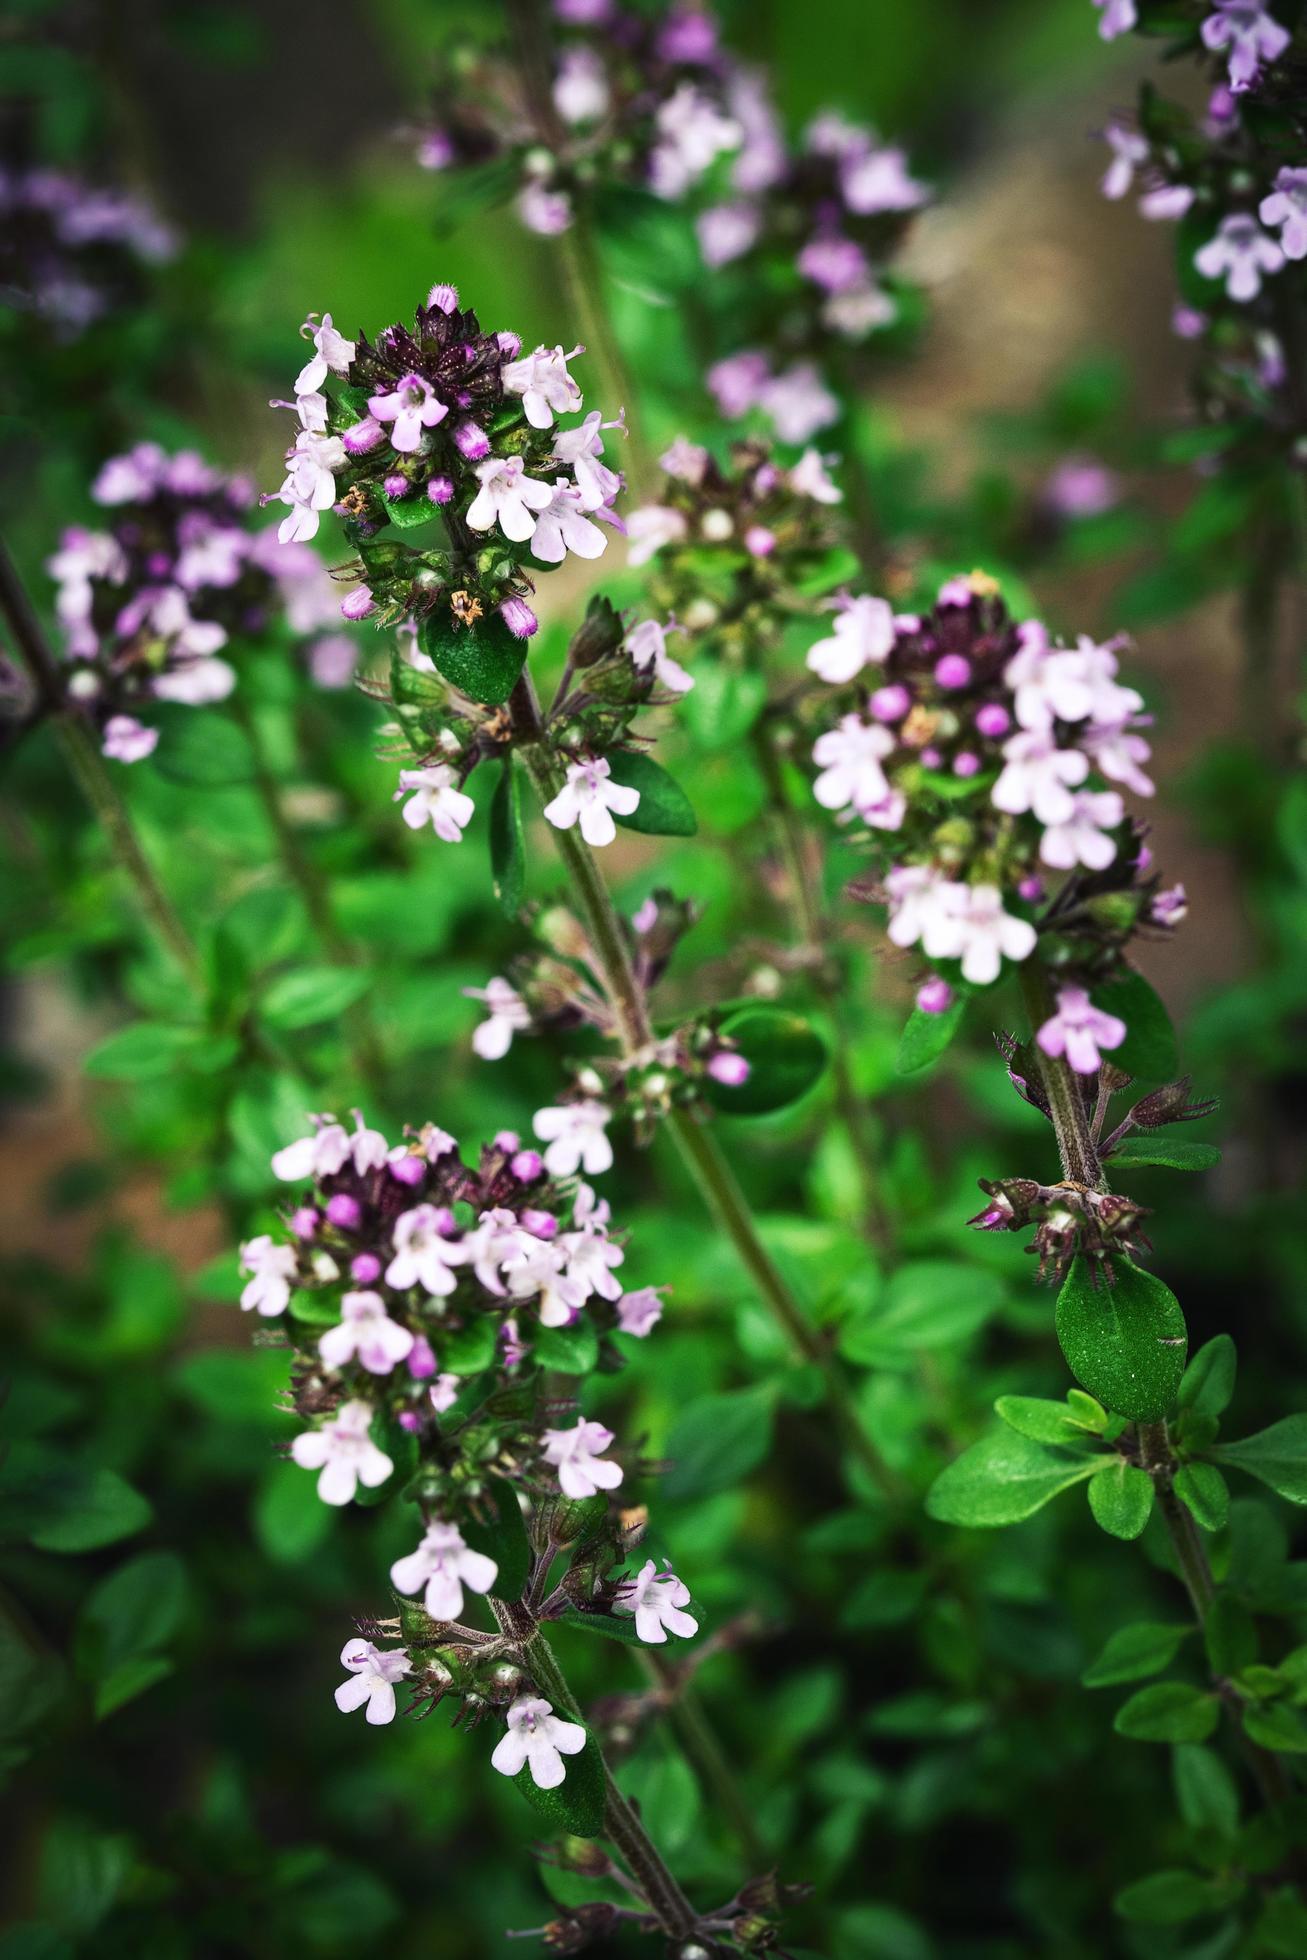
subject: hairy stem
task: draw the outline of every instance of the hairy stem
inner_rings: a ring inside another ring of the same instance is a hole
[[[850,1058],[851,1034],[845,992],[837,967],[828,954],[829,925],[819,901],[819,874],[810,861],[805,831],[786,790],[783,769],[772,726],[765,715],[754,728],[753,745],[768,794],[800,938],[798,950],[815,989],[829,1015],[834,1035],[831,1063],[835,1105],[852,1152],[862,1190],[863,1227],[872,1244],[883,1249],[891,1238],[890,1223],[880,1198],[874,1148],[866,1112],[854,1079]]]
[[[694,1933],[699,1917],[655,1846],[632,1804],[623,1795],[600,1751],[605,1788],[605,1834],[623,1858],[642,1895],[669,1938],[683,1939]],[[584,1715],[539,1624],[518,1606],[492,1597],[490,1603],[499,1627],[519,1642],[524,1660],[537,1686],[553,1707],[584,1723]]]
[[[897,1495],[898,1483],[865,1427],[836,1360],[818,1330],[811,1325],[761,1239],[753,1215],[716,1137],[689,1110],[672,1108],[665,1123],[706,1204],[737,1253],[762,1298],[798,1353],[821,1371],[834,1415],[850,1450],[886,1495]],[[599,867],[577,827],[552,832],[587,923],[589,938],[616,1024],[624,1061],[634,1059],[648,1049],[654,1038],[645,997],[634,972],[618,916]],[[532,682],[524,671],[509,702],[519,753],[542,803],[554,795],[558,784]]]
[[[129,809],[85,722],[66,708],[59,664],[50,648],[14,564],[0,540],[0,605],[16,646],[36,686],[41,707],[48,715],[70,771],[101,827],[115,859],[136,894],[140,909],[155,935],[187,977],[198,988],[203,982],[197,949],[145,854]]]
[[[1204,1629],[1217,1588],[1196,1521],[1174,1490],[1174,1474],[1178,1465],[1165,1420],[1136,1425],[1142,1464],[1153,1479],[1159,1508],[1199,1629]],[[1075,1076],[1063,1058],[1050,1057],[1036,1046],[1041,1076],[1048,1099],[1065,1176],[1104,1192],[1108,1188],[1096,1150],[1088,1105]],[[1290,1782],[1278,1757],[1243,1738],[1249,1761],[1268,1805],[1283,1804],[1292,1794]],[[1021,966],[1022,990],[1034,1032],[1054,1010],[1047,971],[1035,955]]]

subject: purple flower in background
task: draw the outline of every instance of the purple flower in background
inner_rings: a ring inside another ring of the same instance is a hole
[[[765,353],[758,350],[743,350],[717,362],[707,371],[706,382],[721,413],[729,419],[739,418],[758,404],[770,375],[770,364]]]
[[[1057,1012],[1038,1029],[1036,1040],[1044,1053],[1055,1058],[1064,1056],[1073,1071],[1086,1075],[1096,1074],[1101,1064],[1101,1050],[1111,1051],[1121,1046],[1127,1035],[1126,1023],[1094,1006],[1086,990],[1077,986],[1063,986],[1057,993]]]
[[[1236,92],[1247,90],[1257,79],[1262,61],[1276,61],[1290,45],[1291,35],[1257,0],[1216,0],[1216,10],[1203,21],[1201,33],[1204,44],[1212,51],[1229,50],[1228,67],[1230,86]]]
[[[1223,219],[1216,235],[1195,254],[1194,264],[1204,277],[1215,280],[1224,278],[1227,296],[1239,302],[1251,301],[1261,291],[1263,274],[1271,275],[1280,271],[1284,263],[1284,252],[1258,225],[1255,217],[1246,213],[1234,213]]]
[[[539,235],[548,236],[558,235],[569,228],[573,221],[573,213],[570,199],[564,192],[556,191],[537,180],[531,180],[523,187],[516,201],[516,210],[521,221],[527,229]]]
[[[748,251],[757,240],[761,227],[760,213],[753,205],[740,201],[711,206],[696,218],[695,225],[701,253],[706,265],[714,269],[732,261]]]
[[[929,201],[930,191],[910,176],[905,151],[896,147],[886,147],[846,159],[841,172],[842,191],[849,210],[859,215],[914,210]]]
[[[1100,515],[1114,507],[1120,500],[1121,489],[1118,477],[1103,464],[1088,456],[1069,456],[1058,465],[1045,483],[1042,495],[1043,502],[1061,517],[1080,518]]]
[[[1278,171],[1273,192],[1262,200],[1259,209],[1260,221],[1267,227],[1280,229],[1280,249],[1287,260],[1297,261],[1307,258],[1307,168],[1285,166]]]
[[[1098,32],[1103,40],[1110,41],[1132,30],[1138,23],[1136,0],[1093,0],[1093,4],[1101,9]]]
[[[869,265],[865,254],[855,242],[839,236],[827,236],[813,239],[801,249],[796,263],[800,273],[828,293],[839,294],[864,287],[868,281]]]
[[[778,437],[785,442],[805,444],[821,430],[838,421],[841,413],[839,401],[826,386],[815,363],[805,360],[794,364],[764,383],[759,396],[759,404],[771,420]]]
[[[1101,183],[1102,195],[1114,201],[1126,196],[1130,190],[1137,170],[1149,159],[1150,145],[1140,132],[1119,122],[1112,122],[1102,131],[1103,139],[1112,151],[1112,159]]]

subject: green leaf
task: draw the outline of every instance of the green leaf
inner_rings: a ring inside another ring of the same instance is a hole
[[[310,1557],[329,1536],[334,1520],[330,1508],[317,1497],[316,1479],[307,1475],[293,1462],[278,1462],[269,1466],[262,1476],[253,1503],[252,1519],[255,1539],[268,1558],[278,1565],[295,1566]]]
[[[749,1077],[734,1088],[707,1078],[703,1093],[722,1113],[745,1116],[764,1114],[790,1105],[809,1091],[823,1074],[829,1059],[825,1043],[809,1022],[800,1015],[774,1008],[750,1007],[730,1015],[722,1022],[720,1031],[749,1064]]]
[[[211,708],[198,713],[186,708],[169,717],[170,723],[152,759],[152,767],[165,778],[188,787],[219,788],[249,784],[256,775],[253,751],[247,734],[235,721]]]
[[[1199,1524],[1208,1532],[1222,1530],[1228,1520],[1229,1506],[1228,1489],[1219,1471],[1213,1465],[1193,1461],[1182,1466],[1174,1476],[1174,1489]]]
[[[1091,1688],[1114,1685],[1143,1678],[1160,1672],[1171,1664],[1183,1643],[1195,1631],[1190,1625],[1140,1622],[1119,1629],[1111,1635],[1101,1652],[1081,1676],[1082,1684]]]
[[[1112,1411],[1135,1421],[1154,1421],[1165,1415],[1175,1397],[1184,1369],[1186,1334],[1184,1316],[1174,1296],[1161,1280],[1124,1259],[1114,1259],[1115,1283],[1109,1287],[1102,1278],[1095,1287],[1091,1261],[1078,1254],[1060,1291],[1056,1311],[1057,1335],[1068,1364],[1081,1385]]]
[[[606,1792],[602,1759],[597,1741],[587,1727],[587,1741],[584,1749],[576,1755],[564,1758],[565,1780],[554,1789],[541,1790],[533,1782],[529,1765],[525,1765],[511,1780],[513,1786],[529,1805],[548,1821],[552,1828],[583,1838],[597,1837],[602,1833],[606,1808]]]
[[[1239,1796],[1233,1777],[1223,1761],[1213,1750],[1193,1743],[1176,1746],[1173,1758],[1173,1773],[1178,1807],[1183,1821],[1192,1829],[1214,1832],[1223,1837],[1233,1837],[1239,1825]]]
[[[1253,1743],[1277,1753],[1307,1754],[1307,1720],[1302,1713],[1283,1702],[1249,1703],[1243,1710],[1243,1728]]]
[[[400,530],[418,528],[431,522],[437,517],[437,510],[425,493],[420,492],[393,499],[385,498],[385,510],[390,523]]]
[[[1219,1416],[1229,1404],[1234,1392],[1237,1364],[1235,1344],[1229,1334],[1219,1334],[1201,1347],[1189,1362],[1176,1395],[1181,1409],[1204,1415]]]
[[[595,1326],[588,1318],[582,1317],[569,1326],[551,1328],[539,1327],[534,1339],[534,1357],[542,1367],[576,1375],[589,1374],[598,1360],[599,1342]]]
[[[139,1655],[122,1663],[101,1679],[94,1694],[94,1712],[97,1720],[104,1720],[118,1709],[173,1673],[173,1663],[165,1657]]]
[[[1213,1695],[1181,1682],[1162,1682],[1138,1691],[1118,1710],[1113,1726],[1117,1733],[1133,1739],[1165,1743],[1203,1742],[1212,1734],[1219,1720],[1219,1700]]]
[[[1259,1645],[1257,1633],[1250,1611],[1241,1598],[1226,1586],[1217,1592],[1206,1613],[1203,1630],[1210,1669],[1214,1676],[1232,1677],[1258,1664]]]
[[[472,1548],[494,1559],[498,1569],[493,1591],[497,1596],[513,1602],[519,1599],[530,1573],[531,1553],[520,1505],[513,1487],[502,1480],[493,1480],[488,1488],[494,1509],[494,1517],[484,1522],[470,1519],[462,1527],[465,1541]],[[571,1767],[569,1758],[568,1775],[570,1779]]]
[[[771,1445],[774,1393],[769,1384],[703,1396],[690,1403],[673,1423],[663,1451],[672,1463],[661,1484],[667,1498],[693,1497],[702,1499],[739,1484],[766,1456]]]
[[[651,835],[690,836],[696,834],[698,827],[693,807],[678,783],[650,756],[642,752],[614,749],[607,755],[612,781],[639,791],[640,803],[629,816],[615,816],[615,821],[622,827],[637,833]]]
[[[636,1630],[634,1616],[587,1612],[575,1606],[570,1606],[559,1617],[557,1624],[574,1627],[627,1644],[638,1646],[643,1645]]]
[[[1006,1428],[973,1444],[941,1473],[926,1496],[927,1513],[940,1522],[986,1528],[1002,1526],[1026,1520],[1063,1491],[1092,1475],[1097,1464],[1060,1456]]]
[[[1150,984],[1139,973],[1129,972],[1092,990],[1095,1005],[1125,1021],[1127,1033],[1124,1043],[1112,1053],[1112,1065],[1138,1078],[1162,1082],[1179,1074],[1180,1059],[1175,1034],[1166,1007]]]
[[[1113,1908],[1123,1917],[1136,1923],[1159,1926],[1176,1926],[1201,1916],[1225,1911],[1237,1902],[1244,1892],[1245,1884],[1241,1878],[1202,1877],[1180,1868],[1157,1872],[1128,1886],[1116,1895]]]
[[[1118,1458],[1096,1473],[1088,1486],[1088,1501],[1095,1520],[1104,1531],[1122,1540],[1131,1540],[1141,1535],[1151,1514],[1154,1492],[1152,1479],[1145,1471]]]
[[[1307,1504],[1307,1413],[1290,1416],[1243,1440],[1215,1447],[1211,1454],[1255,1477],[1292,1502]]]
[[[167,1644],[177,1630],[187,1601],[187,1578],[182,1561],[173,1553],[155,1550],[131,1558],[95,1586],[87,1596],[79,1613],[76,1640],[77,1669],[83,1680],[110,1673],[128,1659],[146,1655]]]
[[[448,681],[475,702],[494,707],[506,702],[522,671],[527,657],[528,641],[515,638],[497,612],[467,628],[456,624],[447,609],[439,608],[425,617],[419,627],[418,644]]]
[[[961,1026],[967,1003],[967,995],[958,991],[949,1006],[942,1013],[925,1013],[918,1007],[914,1007],[902,1032],[897,1057],[897,1071],[906,1076],[921,1071],[936,1062],[951,1044]]]
[[[1085,1443],[1090,1432],[1086,1423],[1077,1421],[1068,1403],[1024,1396],[1006,1395],[998,1398],[994,1404],[995,1411],[1010,1428],[1038,1443],[1063,1446]]]
[[[1197,1172],[1213,1168],[1221,1159],[1220,1149],[1208,1143],[1180,1138],[1169,1138],[1161,1134],[1129,1136],[1111,1155],[1109,1161],[1115,1169],[1154,1166]]]
[[[97,1079],[141,1081],[164,1077],[179,1068],[189,1066],[193,1055],[201,1054],[212,1038],[203,1029],[143,1021],[111,1035],[88,1053],[83,1062],[84,1073]]]
[[[482,1314],[471,1320],[460,1330],[434,1334],[440,1370],[462,1376],[471,1376],[482,1372],[492,1365],[496,1354],[497,1322],[494,1316]]]
[[[685,721],[700,747],[713,750],[731,747],[749,733],[766,703],[767,687],[763,675],[733,667],[720,660],[705,658],[694,661],[694,687],[684,698],[681,710]]]
[[[1004,1289],[1000,1277],[989,1269],[948,1261],[916,1261],[900,1267],[891,1277],[877,1306],[868,1314],[846,1322],[840,1333],[839,1350],[847,1359],[871,1366],[913,1352],[950,1347],[972,1336],[1002,1304]]]
[[[372,984],[372,976],[362,968],[323,966],[306,966],[279,976],[267,986],[260,1004],[261,1014],[271,1027],[292,1030],[336,1019],[367,992]]]
[[[516,917],[524,896],[526,867],[525,843],[519,778],[510,756],[505,759],[492,799],[489,816],[489,841],[493,886],[501,908],[510,917]]]
[[[30,1442],[13,1443],[0,1465],[0,1538],[26,1540],[44,1551],[73,1553],[96,1550],[142,1530],[153,1515],[149,1502],[120,1476],[110,1469],[77,1463],[60,1450]]]

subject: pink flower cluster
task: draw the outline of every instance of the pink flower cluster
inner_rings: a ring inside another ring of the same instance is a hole
[[[121,191],[89,185],[59,170],[38,168],[21,171],[0,170],[0,304],[31,312],[63,340],[73,340],[100,318],[140,296],[140,268],[166,262],[177,253],[177,236],[144,199]]]
[[[235,642],[260,635],[282,614],[297,634],[309,634],[338,617],[331,581],[316,555],[301,545],[282,543],[273,531],[248,528],[254,493],[244,480],[224,475],[191,450],[169,455],[155,443],[143,443],[105,463],[91,487],[92,498],[109,513],[105,528],[69,527],[46,567],[58,585],[56,604],[68,662],[67,697],[100,728],[104,754],[123,762],[137,762],[154,751],[159,730],[140,720],[138,711],[160,702],[201,707],[227,697],[237,680],[227,655]]]

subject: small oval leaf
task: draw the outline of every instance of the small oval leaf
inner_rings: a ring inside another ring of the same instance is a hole
[[[1118,1257],[1114,1262],[1115,1282],[1109,1287],[1101,1274],[1096,1285],[1092,1264],[1082,1255],[1076,1257],[1058,1296],[1055,1327],[1067,1362],[1081,1385],[1113,1412],[1135,1421],[1154,1421],[1164,1416],[1175,1398],[1184,1370],[1187,1335],[1183,1312],[1169,1288],[1155,1276]]]
[[[508,698],[525,664],[529,642],[514,637],[497,613],[470,626],[457,625],[444,610],[427,615],[419,629],[418,640],[421,650],[432,659],[440,673],[469,698],[486,706],[502,705]]]
[[[636,833],[652,835],[693,836],[698,828],[693,808],[683,789],[652,757],[641,752],[614,750],[607,755],[613,782],[637,790],[641,801],[630,815],[614,817],[619,825]]]

